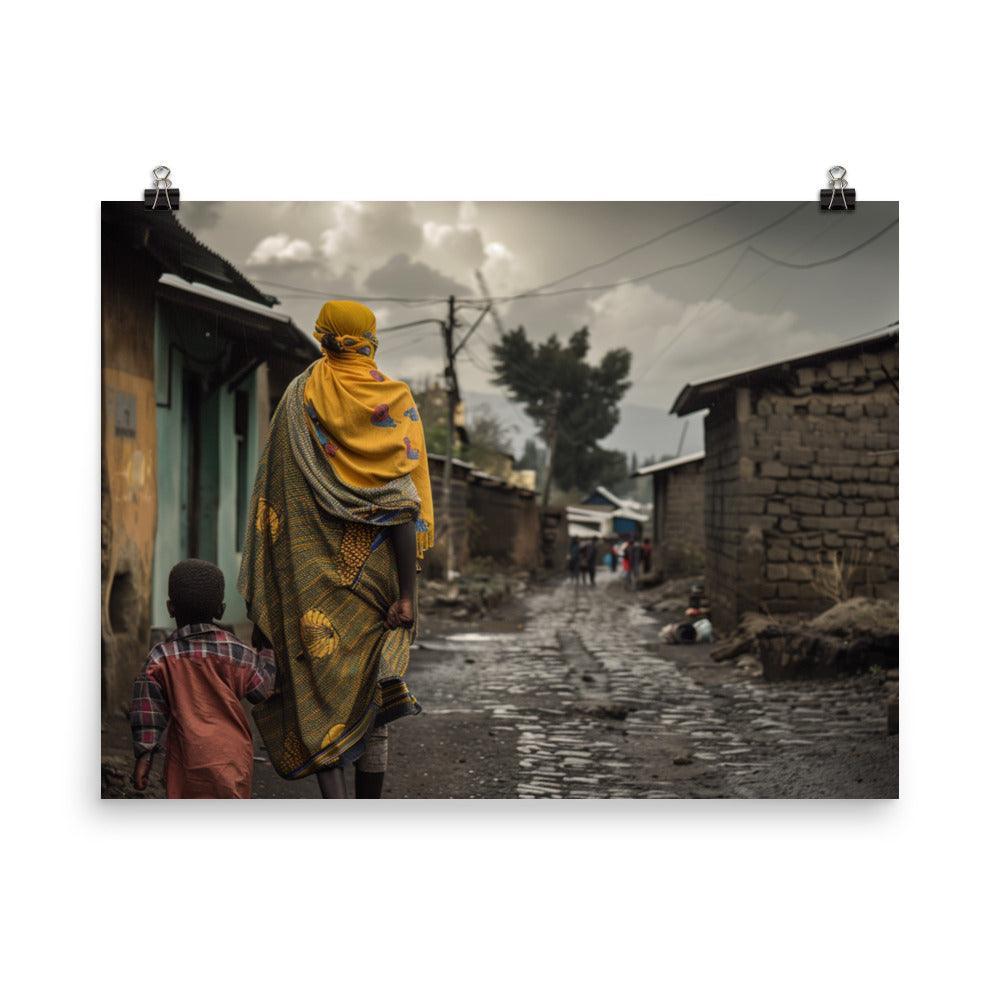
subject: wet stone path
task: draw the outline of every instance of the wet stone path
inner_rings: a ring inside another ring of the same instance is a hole
[[[827,682],[769,684],[730,665],[711,662],[708,646],[669,647],[657,639],[658,622],[606,572],[594,588],[561,584],[528,595],[525,621],[517,628],[422,636],[411,667],[410,682],[424,706],[424,714],[393,727],[393,750],[385,794],[403,797],[517,797],[522,798],[831,797],[896,796],[898,738],[885,736],[885,704],[878,682],[870,676]]]

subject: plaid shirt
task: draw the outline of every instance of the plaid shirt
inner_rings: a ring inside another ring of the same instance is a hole
[[[181,661],[204,658],[207,667],[234,679],[230,685],[237,696],[245,697],[252,703],[261,702],[269,696],[273,689],[276,668],[273,649],[256,650],[242,642],[231,633],[209,623],[187,625],[175,631],[169,638],[152,649],[144,667],[134,683],[130,718],[136,757],[162,746],[163,735],[171,716],[170,706],[163,687],[157,678]]]

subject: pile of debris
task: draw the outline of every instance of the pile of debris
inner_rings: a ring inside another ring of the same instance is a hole
[[[877,668],[886,671],[898,671],[898,606],[888,601],[857,597],[836,605],[810,620],[779,619],[758,614],[745,614],[733,635],[716,646],[711,655],[717,661],[750,658],[758,660],[765,680],[781,680],[825,678]]]
[[[690,603],[690,596],[695,589],[702,586],[701,578],[675,578],[639,592],[637,596],[638,603],[653,613],[674,616],[683,616]]]
[[[489,610],[496,608],[512,598],[521,598],[527,590],[528,578],[526,573],[497,573],[466,574],[448,583],[420,577],[418,601],[420,609],[425,612],[443,611],[456,620],[471,619],[485,616]]]
[[[653,613],[667,614],[675,620],[664,626],[659,633],[661,639],[669,644],[684,644],[714,641],[714,635],[710,617],[710,608],[701,580],[672,579],[639,596],[640,603]]]

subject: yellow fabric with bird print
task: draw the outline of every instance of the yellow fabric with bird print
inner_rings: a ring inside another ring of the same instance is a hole
[[[323,348],[323,358],[312,367],[303,395],[312,431],[337,477],[347,486],[372,488],[409,474],[418,494],[421,506],[416,520],[418,558],[422,556],[434,541],[433,503],[423,427],[410,390],[405,383],[390,378],[379,370],[374,359],[378,344],[375,315],[368,307],[354,301],[329,301],[324,304],[316,321],[314,335]]]

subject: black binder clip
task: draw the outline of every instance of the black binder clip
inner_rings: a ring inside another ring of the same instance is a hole
[[[856,189],[846,187],[846,168],[839,166],[833,166],[827,171],[831,187],[820,191],[820,210],[833,211],[854,210],[856,203]]]
[[[162,165],[154,168],[152,174],[154,181],[154,188],[144,190],[144,204],[146,209],[153,210],[177,210],[180,206],[180,190],[169,186],[170,169]]]

